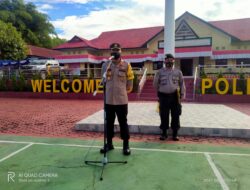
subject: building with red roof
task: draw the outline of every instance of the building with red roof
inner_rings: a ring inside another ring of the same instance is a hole
[[[185,77],[194,77],[195,73],[195,68],[200,66],[215,67],[221,65],[235,65],[250,64],[250,18],[230,20],[214,21],[207,22],[188,12],[186,12],[177,19],[175,23],[176,27],[175,34],[175,46],[176,67],[180,67]],[[68,68],[74,68],[78,67],[84,70],[87,68],[100,68],[101,63],[110,57],[109,45],[115,42],[120,43],[122,47],[122,54],[124,59],[130,62],[133,67],[147,67],[149,73],[153,73],[162,66],[164,42],[163,44],[164,34],[164,26],[162,26],[102,32],[97,38],[91,40],[87,40],[79,36],[75,36],[67,42],[56,47],[55,50],[59,50],[63,54],[55,56],[60,62],[65,64]]]
[[[39,46],[28,45],[28,49],[27,56],[28,58],[32,58],[49,59],[53,59],[58,56],[62,54],[62,52],[60,51],[50,49],[46,48],[38,47]]]

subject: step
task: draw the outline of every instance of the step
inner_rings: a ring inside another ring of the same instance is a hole
[[[143,89],[141,93],[155,93],[156,95],[157,91],[154,89]]]

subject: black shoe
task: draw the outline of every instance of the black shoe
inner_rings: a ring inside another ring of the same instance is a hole
[[[131,154],[131,152],[128,146],[127,148],[123,149],[123,154],[127,156]]]
[[[100,149],[100,153],[104,154],[104,153],[114,149],[114,148],[113,144],[107,144],[102,148]]]
[[[163,141],[167,139],[167,136],[165,135],[161,135],[159,139]]]
[[[179,138],[176,136],[172,138],[174,142],[175,141],[179,141]]]
[[[161,135],[159,139],[163,141],[167,139],[168,138],[168,134],[167,130],[164,130]]]
[[[178,135],[178,131],[177,130],[173,130],[173,139],[172,137],[173,141],[179,141]]]
[[[123,154],[126,155],[130,155],[131,153],[130,149],[129,148],[129,140],[124,140],[123,143]]]

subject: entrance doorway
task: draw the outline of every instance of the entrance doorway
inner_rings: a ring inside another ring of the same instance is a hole
[[[193,59],[181,59],[180,62],[180,68],[183,74],[183,76],[193,76]]]

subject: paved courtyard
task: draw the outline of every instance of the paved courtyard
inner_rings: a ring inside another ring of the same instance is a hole
[[[182,127],[180,133],[184,135],[196,135],[213,136],[236,137],[241,137],[250,138],[250,116],[246,114],[227,106],[218,104],[203,104],[183,103],[183,113],[181,117],[181,125]],[[156,134],[160,132],[159,128],[160,122],[159,114],[156,111],[157,103],[149,103],[143,102],[145,103],[129,103],[128,122],[130,126],[131,132],[140,133],[156,133]],[[103,109],[86,118],[82,120],[76,124],[76,129],[80,129],[90,131],[103,130]],[[118,124],[117,119],[116,120],[116,124]],[[120,127],[116,127],[117,129]]]
[[[103,116],[100,111],[103,109],[102,101],[96,100],[64,100],[42,99],[31,99],[9,98],[0,98],[0,135],[7,135],[53,137],[69,138],[88,139],[98,138],[102,139],[104,133],[80,131],[76,131],[75,128],[76,123],[94,114],[100,114],[99,120],[102,120]],[[231,115],[229,116],[223,115],[224,112],[220,113],[220,117],[212,113],[207,113],[213,116],[213,118],[224,118],[223,121],[230,119],[230,123],[233,124],[235,120],[242,122],[247,120],[250,115],[250,104],[241,104],[227,104],[223,105],[215,104],[211,105],[207,104],[183,104],[183,114],[181,118],[182,130],[185,130],[185,124],[192,124],[196,122],[190,118],[200,119],[201,125],[205,125],[206,121],[205,118],[201,118],[202,112],[208,112],[205,110],[196,111],[196,114],[200,114],[200,116],[193,114],[200,106],[205,106],[202,108],[210,108],[216,111],[219,108],[227,111]],[[249,145],[249,140],[245,139],[225,138],[213,135],[213,137],[197,136],[189,136],[183,135],[179,143],[205,143],[228,144],[244,144]],[[148,112],[149,116],[149,122],[155,123],[154,129],[158,130],[159,118],[157,113],[155,112],[156,106],[155,102],[132,102],[130,105],[135,105],[136,108],[136,118],[142,117],[143,115],[141,110]],[[131,134],[131,141],[151,141],[155,142],[159,141],[158,135],[138,133],[136,134]],[[131,125],[133,121],[129,114],[129,122]],[[119,141],[119,136],[114,139]],[[166,143],[171,143],[171,141],[166,141]],[[212,123],[216,122],[210,119]],[[140,107],[135,104],[139,103]],[[146,104],[146,108],[142,106]],[[215,133],[219,131],[215,129]]]

